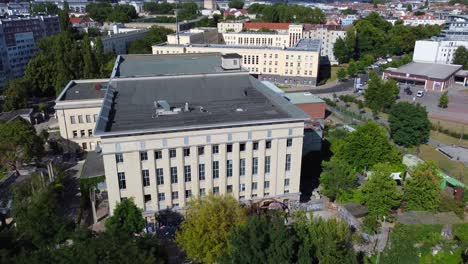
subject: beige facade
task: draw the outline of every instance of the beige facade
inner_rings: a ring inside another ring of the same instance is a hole
[[[136,204],[148,212],[175,207],[184,207],[191,196],[203,195],[210,192],[223,194],[230,193],[238,200],[260,199],[266,197],[275,197],[281,199],[298,199],[299,190],[304,123],[285,124],[243,127],[211,130],[112,138],[102,138],[102,145],[110,207],[111,212],[122,198],[134,197]],[[145,174],[149,172],[149,185],[143,183]],[[116,155],[121,156],[121,162],[117,162]],[[169,152],[175,152],[175,157],[171,158]],[[213,153],[214,148],[218,148],[218,153]],[[189,177],[187,166],[190,167]]]
[[[223,54],[236,53],[242,56],[242,66],[250,71],[250,73],[258,76],[260,80],[266,80],[278,83],[315,85],[317,79],[320,61],[319,48],[315,51],[283,48],[273,48],[257,47],[259,48],[240,46],[216,45],[189,45],[185,46],[171,45],[156,45],[152,47],[154,54],[170,54],[193,53],[197,53],[218,52]]]
[[[71,81],[64,90],[64,92],[57,98],[55,107],[57,120],[59,125],[60,133],[61,137],[67,140],[69,140],[79,145],[85,151],[94,150],[97,145],[99,145],[99,139],[93,136],[93,132],[102,103],[103,99],[98,96],[91,98],[81,98],[80,90],[82,86],[93,89],[92,85],[108,81],[104,79],[99,79],[95,80],[87,80]],[[69,99],[64,96],[65,92],[69,89],[72,90],[74,98]]]
[[[257,46],[280,47],[293,47],[302,39],[320,39],[322,44],[320,54],[323,57],[327,57],[331,64],[337,64],[338,62],[333,53],[333,48],[334,44],[339,37],[343,38],[347,35],[345,29],[340,26],[314,25],[290,24],[288,31],[260,32],[253,31],[247,32],[225,32],[221,31],[225,45]]]

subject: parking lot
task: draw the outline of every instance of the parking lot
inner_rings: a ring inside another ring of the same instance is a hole
[[[400,86],[399,101],[404,101],[420,103],[421,105],[425,106],[431,117],[441,119],[468,124],[468,88],[458,85],[453,86],[448,89],[449,101],[448,107],[444,109],[438,107],[439,99],[442,94],[441,92],[431,91],[425,91],[423,85],[415,85],[413,84],[407,85],[403,83],[398,86]],[[424,91],[424,94],[421,98],[417,96],[417,91]],[[408,86],[411,93],[406,92]]]

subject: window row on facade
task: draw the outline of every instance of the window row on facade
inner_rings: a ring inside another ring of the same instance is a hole
[[[192,182],[192,165],[184,165],[183,170],[184,182]],[[156,185],[165,185],[164,174],[164,168],[156,168]],[[178,167],[173,165],[170,169],[170,178],[171,184],[178,184]],[[146,187],[151,185],[150,174],[148,169],[144,169],[141,174],[142,178],[143,186]],[[212,161],[212,173],[211,175],[213,179],[218,179],[220,175],[219,161]],[[200,181],[204,181],[206,178],[206,171],[205,164],[198,164],[198,176]],[[125,172],[118,172],[119,189],[126,189],[126,179]],[[264,169],[265,176],[271,173],[271,156],[265,156]],[[226,160],[226,170],[225,174],[228,178],[233,176],[233,160]],[[239,159],[239,176],[246,176],[246,159]],[[258,157],[252,157],[252,175],[255,176],[259,174],[258,165]],[[284,167],[285,171],[291,171],[291,154],[286,154],[286,157]]]
[[[89,115],[71,115],[70,118],[70,123],[72,124],[95,123],[96,123],[98,114],[92,114],[94,115],[87,114]]]
[[[116,163],[120,163],[124,162],[123,153],[116,153],[115,155]],[[144,161],[148,160],[148,151],[140,151],[140,161]],[[189,157],[192,155],[190,147],[185,147],[187,148],[183,148],[183,157]],[[169,158],[177,158],[177,152],[175,148],[169,148]],[[198,146],[197,149],[197,155],[201,156],[205,154],[205,146]],[[155,159],[162,159],[163,155],[162,150],[155,150],[154,155]],[[211,145],[212,154],[219,154],[219,145]],[[233,153],[233,144],[226,144],[226,153]],[[246,143],[239,143],[239,151],[241,152],[246,151]],[[286,140],[286,148],[292,147],[293,141],[292,137]],[[252,150],[259,150],[259,141],[254,141],[252,145]],[[268,139],[265,143],[265,149],[271,149],[272,145],[272,141]],[[85,130],[80,130],[83,132]],[[92,130],[89,131],[92,133]]]

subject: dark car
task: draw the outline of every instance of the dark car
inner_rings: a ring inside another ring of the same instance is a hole
[[[405,88],[405,90],[404,90],[407,95],[412,95],[413,93],[410,88]]]

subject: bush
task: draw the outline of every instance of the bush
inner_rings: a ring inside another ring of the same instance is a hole
[[[334,101],[328,98],[323,98],[323,99],[327,105],[334,107],[338,106],[337,105]]]

